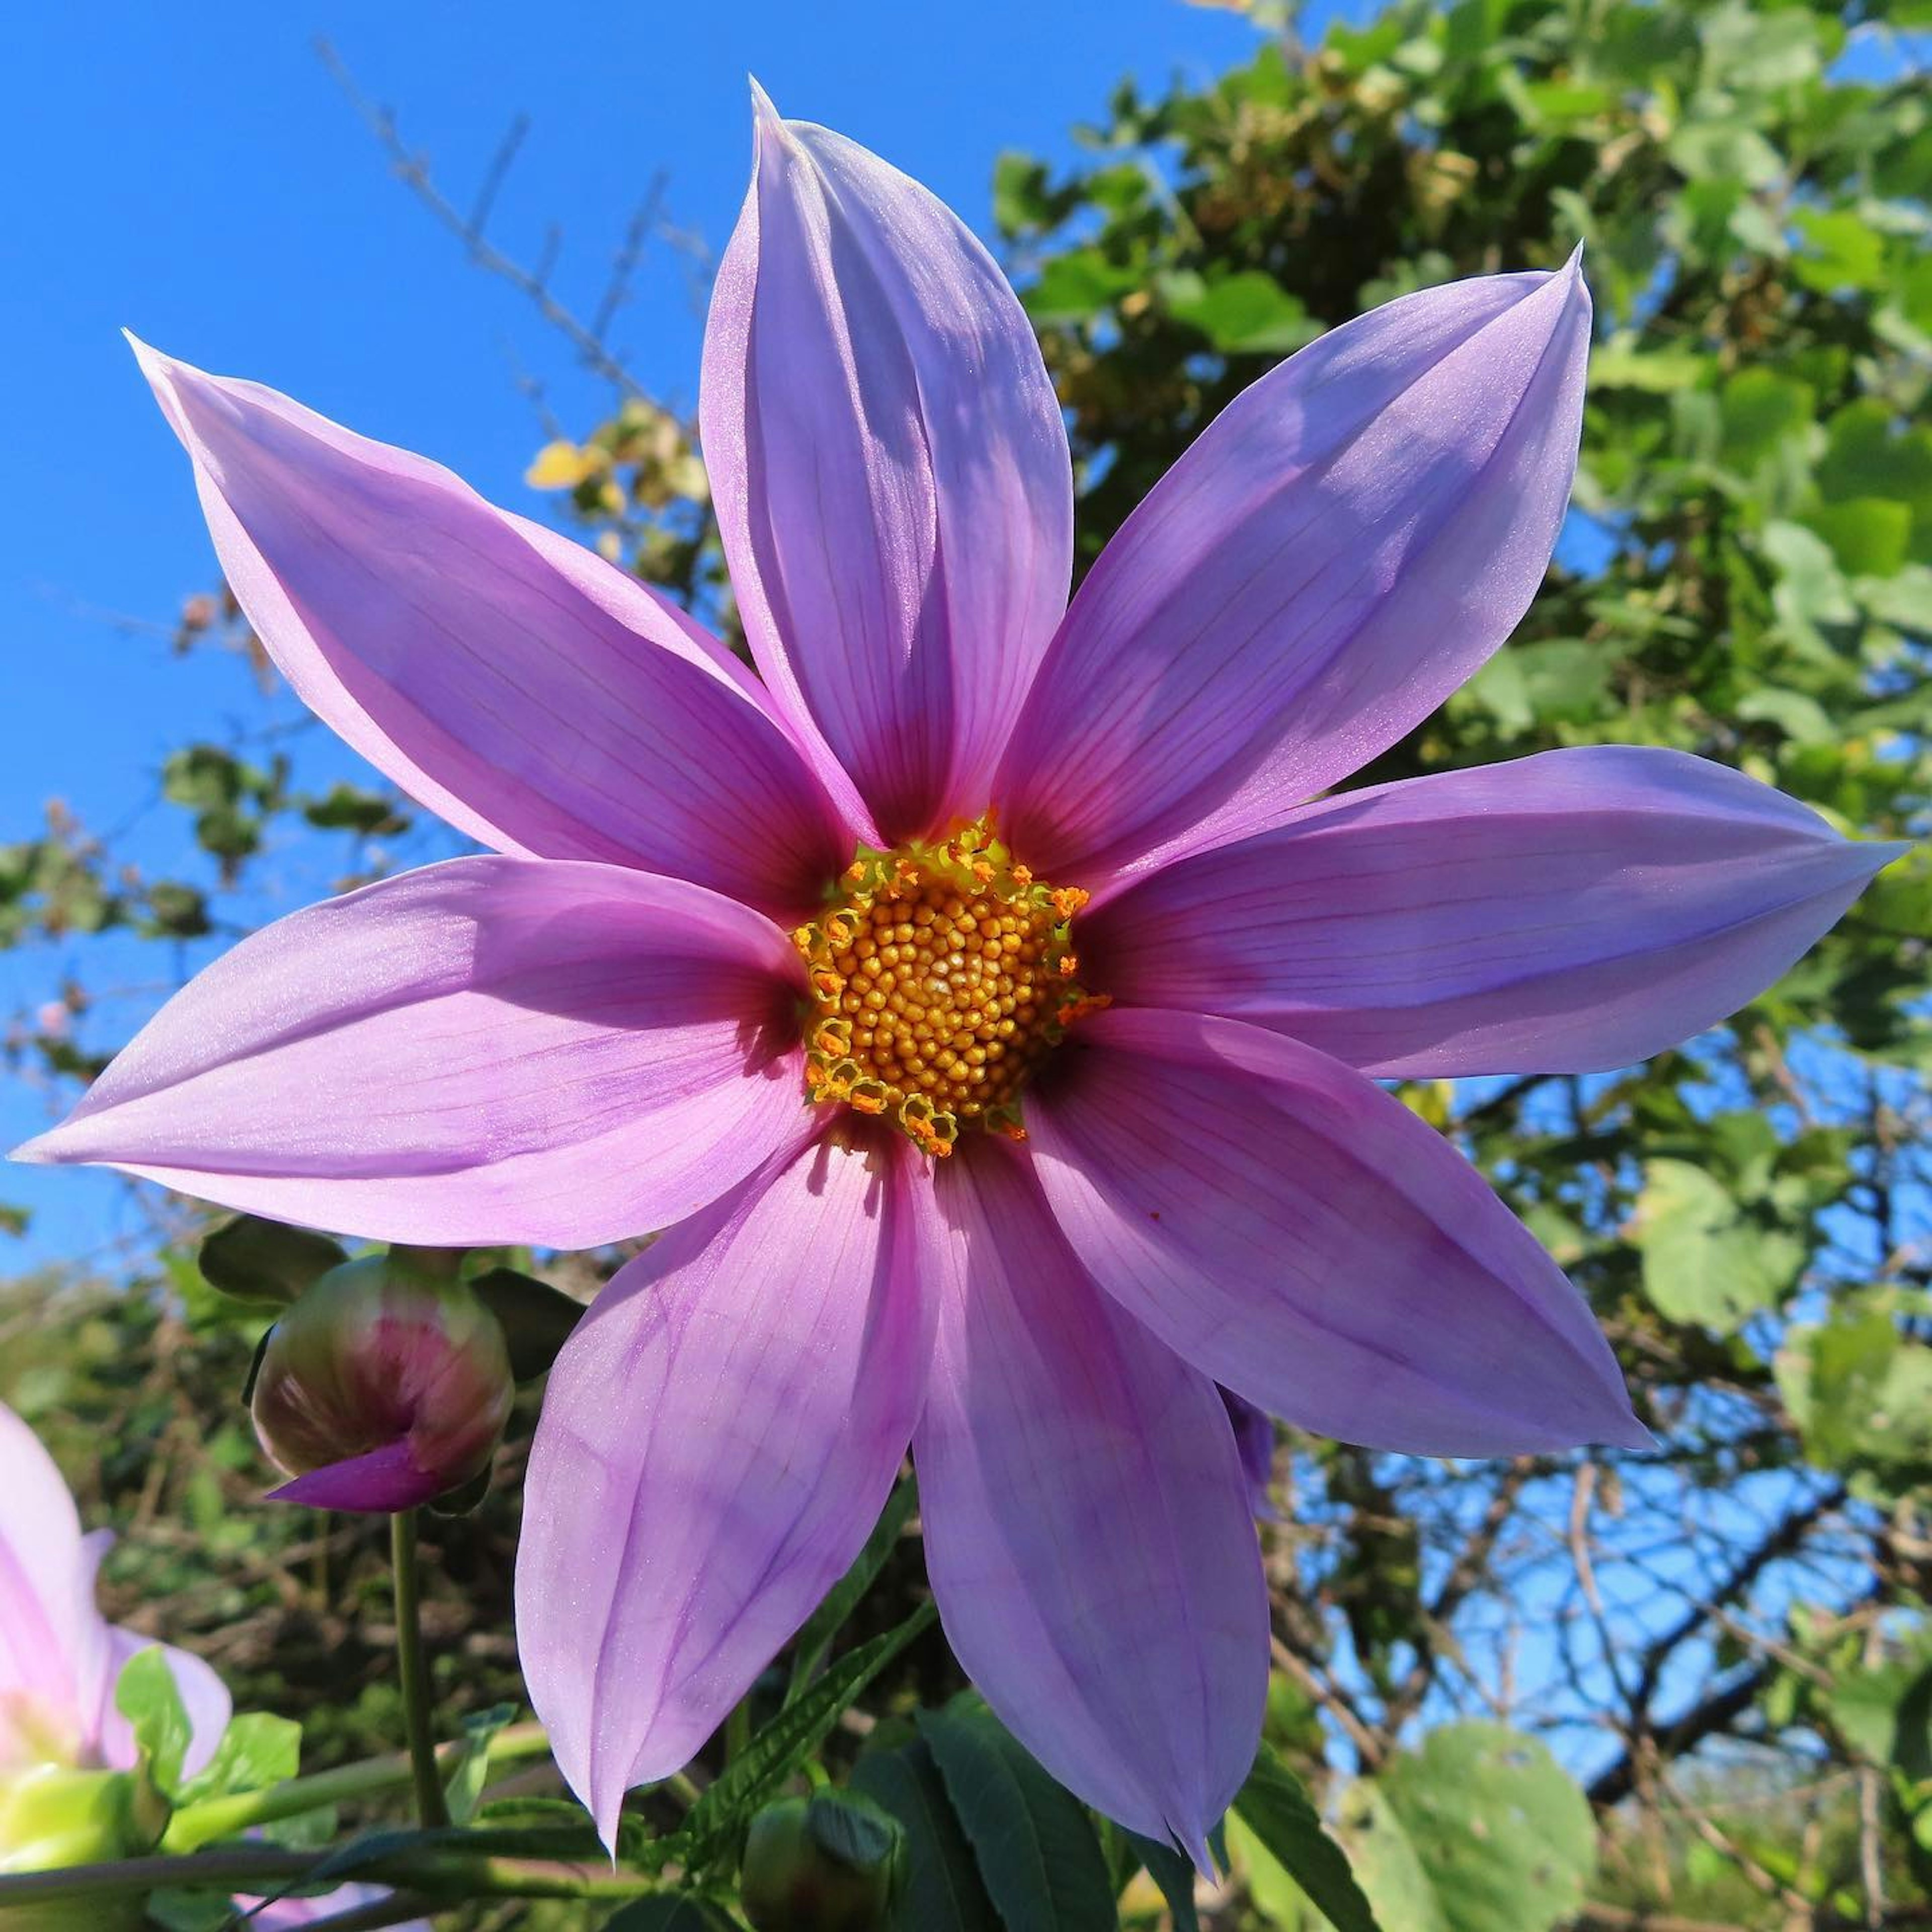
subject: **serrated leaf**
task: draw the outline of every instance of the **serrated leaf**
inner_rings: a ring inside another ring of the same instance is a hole
[[[895,1549],[917,1503],[916,1478],[908,1478],[896,1486],[860,1555],[807,1621],[796,1640],[791,1673],[784,1702],[794,1703],[821,1666],[838,1633]]]
[[[880,1671],[933,1621],[937,1612],[928,1600],[892,1630],[856,1647],[833,1663],[821,1678],[764,1728],[703,1793],[677,1834],[666,1843],[668,1853],[694,1866],[709,1863],[732,1848],[739,1832],[759,1804],[815,1750],[838,1717]]]
[[[631,1901],[604,1922],[604,1932],[740,1932],[740,1922],[722,1908],[710,1901],[689,1898],[655,1896]]]
[[[1234,1800],[1234,1814],[1340,1932],[1379,1932],[1376,1918],[1350,1866],[1347,1854],[1329,1834],[1298,1778],[1264,1744],[1247,1780]]]
[[[1118,1912],[1100,1840],[1083,1806],[1043,1770],[989,1714],[972,1706],[955,1706],[941,1712],[920,1712],[917,1727],[933,1756],[949,1800],[971,1846],[979,1871],[1007,1932],[1108,1932],[1118,1924]]]

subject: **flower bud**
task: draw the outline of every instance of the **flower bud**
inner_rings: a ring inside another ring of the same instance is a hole
[[[745,1917],[757,1932],[879,1932],[889,1924],[904,1883],[904,1834],[896,1820],[869,1802],[852,1794],[821,1791],[810,1797],[786,1799],[766,1806],[752,1822],[742,1862],[741,1898]]]
[[[250,1402],[258,1437],[268,1456],[296,1478],[273,1492],[274,1498],[339,1510],[382,1512],[409,1509],[468,1484],[485,1472],[512,1403],[514,1386],[502,1328],[466,1285],[439,1275],[428,1258],[401,1250],[334,1268],[298,1298],[268,1336],[254,1378]]]
[[[129,1772],[74,1768],[65,1765],[46,1762],[0,1778],[0,1876],[50,1870],[133,1856],[152,1845],[160,1820],[144,1826],[139,1779]],[[8,1932],[114,1932],[139,1926],[142,1918],[140,1901],[92,1897],[15,1905],[4,1915]]]

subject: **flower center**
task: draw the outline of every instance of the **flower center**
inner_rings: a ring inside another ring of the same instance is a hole
[[[886,853],[863,848],[838,884],[823,915],[792,935],[807,964],[812,1000],[806,1026],[807,1094],[813,1102],[839,1103],[893,1120],[928,1155],[945,1156],[962,1128],[991,1128],[1023,1139],[1017,1097],[1028,1076],[1075,1019],[1108,1004],[1078,986],[1070,924],[1088,896],[1083,890],[1048,887],[1012,861],[983,818],[939,842],[910,842]]]

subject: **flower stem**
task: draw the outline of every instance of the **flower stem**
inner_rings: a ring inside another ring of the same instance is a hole
[[[239,1836],[253,1828],[316,1810],[408,1787],[414,1779],[412,1757],[404,1751],[378,1756],[254,1791],[212,1798],[182,1808],[171,1820],[160,1849],[172,1855],[186,1854],[218,1840]],[[524,1724],[508,1726],[490,1739],[488,1748],[493,1766],[545,1754],[548,1739],[540,1724]],[[439,1778],[447,1778],[476,1746],[466,1738],[445,1743],[436,1752]]]
[[[0,1923],[12,1908],[40,1901],[141,1894],[164,1886],[262,1892],[276,1886],[309,1883],[317,1868],[340,1862],[340,1847],[333,1853],[291,1851],[270,1845],[245,1844],[176,1857],[156,1856],[0,1876]],[[626,1898],[670,1889],[663,1880],[608,1864],[478,1855],[456,1843],[403,1847],[356,1863],[354,1877],[453,1898],[482,1895],[567,1898]]]
[[[396,1512],[391,1519],[398,1658],[406,1732],[418,1821],[425,1829],[446,1826],[450,1822],[432,1734],[429,1687],[420,1621],[420,1583],[416,1515],[413,1510]]]

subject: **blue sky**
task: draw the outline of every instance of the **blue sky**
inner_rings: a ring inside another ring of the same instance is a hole
[[[214,0],[171,9],[117,0],[86,8],[21,8],[8,22],[9,110],[0,121],[0,176],[11,184],[0,287],[0,348],[11,371],[0,520],[0,665],[8,718],[0,771],[0,842],[34,836],[53,796],[102,827],[139,815],[166,754],[193,735],[223,738],[224,720],[261,723],[262,701],[232,661],[172,657],[166,633],[183,598],[214,578],[187,468],[119,339],[122,326],[202,367],[266,381],[361,430],[442,460],[495,500],[534,508],[520,479],[542,431],[519,378],[535,377],[563,422],[588,428],[608,397],[514,290],[480,273],[397,181],[310,44],[326,35],[368,95],[390,107],[453,197],[466,204],[512,118],[532,122],[490,232],[513,255],[536,256],[553,221],[564,230],[555,286],[568,302],[592,307],[632,207],[662,170],[673,218],[721,245],[734,218],[749,164],[747,74],[755,72],[788,114],[835,124],[926,181],[985,231],[994,158],[1008,146],[1065,155],[1074,122],[1097,116],[1118,76],[1210,76],[1252,52],[1256,32],[1234,14],[1170,0],[986,0],[971,8],[865,0],[532,8],[504,0],[256,5]],[[700,332],[682,263],[662,248],[648,256],[613,338],[648,384],[673,400],[694,393]],[[31,1207],[35,1226],[0,1264],[92,1252],[124,1208],[104,1180],[13,1168],[0,1176],[0,1199]],[[140,814],[118,849],[160,873],[194,867],[185,814]],[[63,961],[0,954],[0,1015],[44,998]],[[264,917],[316,895],[317,880],[269,856],[260,868]],[[0,1146],[46,1123],[44,1094],[0,1090]],[[152,946],[119,952],[151,1004],[166,976]],[[304,776],[352,760],[304,740]],[[125,1012],[99,1022],[100,1044],[126,1028]]]

